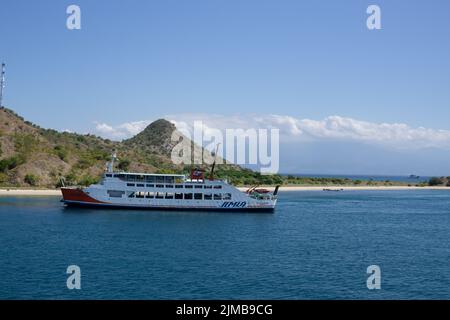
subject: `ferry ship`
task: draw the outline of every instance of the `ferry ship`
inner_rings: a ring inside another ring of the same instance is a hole
[[[256,187],[249,188],[245,193],[223,180],[214,179],[214,163],[210,175],[206,180],[204,170],[194,169],[189,176],[175,174],[155,174],[120,172],[114,172],[114,162],[117,158],[114,153],[100,182],[84,188],[61,187],[64,204],[70,206],[149,209],[164,210],[189,210],[224,211],[269,212],[273,212],[277,201],[278,186],[272,191]]]

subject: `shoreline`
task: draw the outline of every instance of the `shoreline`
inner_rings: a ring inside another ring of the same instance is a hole
[[[364,191],[372,191],[407,190],[449,190],[450,192],[450,187],[442,186],[426,186],[422,187],[412,186],[280,186],[279,190],[280,192],[299,191],[326,191],[323,189],[328,189],[327,191]],[[262,186],[258,188],[267,188],[270,190],[275,188],[272,186],[266,187]],[[247,187],[238,187],[239,190],[244,191],[248,189]]]
[[[299,191],[324,191],[324,189],[329,189],[331,193],[336,190],[343,191],[386,191],[393,190],[391,191],[412,190],[450,190],[450,187],[442,186],[426,186],[422,187],[412,186],[281,186],[279,190],[280,192]],[[0,188],[0,196],[61,196],[61,191],[58,189],[30,189]],[[246,191],[249,187],[237,187],[241,191]],[[259,188],[268,188],[269,190],[273,190],[274,186],[266,187],[262,186]]]
[[[4,188],[0,188],[0,196],[10,196],[8,195],[15,196],[60,196],[62,195],[60,190],[58,189],[20,189],[10,188],[12,189]]]

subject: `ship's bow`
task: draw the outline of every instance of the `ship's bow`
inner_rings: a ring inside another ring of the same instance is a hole
[[[97,204],[102,203],[102,202],[95,199],[87,194],[83,189],[79,188],[72,188],[63,187],[61,190],[63,198],[63,201],[67,204]]]

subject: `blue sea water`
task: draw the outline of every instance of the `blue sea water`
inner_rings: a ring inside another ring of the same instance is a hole
[[[65,208],[59,201],[59,197],[0,197],[0,299],[361,299],[450,299],[450,191],[424,190],[408,191],[347,191],[335,193],[315,191],[281,192],[275,214],[136,211],[80,209]],[[66,286],[66,267],[74,264],[81,268],[81,290],[68,290]],[[367,266],[374,264],[381,267],[381,290],[367,290]]]

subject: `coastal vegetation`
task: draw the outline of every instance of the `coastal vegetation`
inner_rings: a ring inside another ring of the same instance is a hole
[[[450,187],[450,176],[448,177],[433,177],[428,181],[428,185],[431,186],[445,186]]]
[[[36,186],[38,184],[39,178],[33,174],[26,174],[24,178],[24,182],[30,185],[31,186]]]

